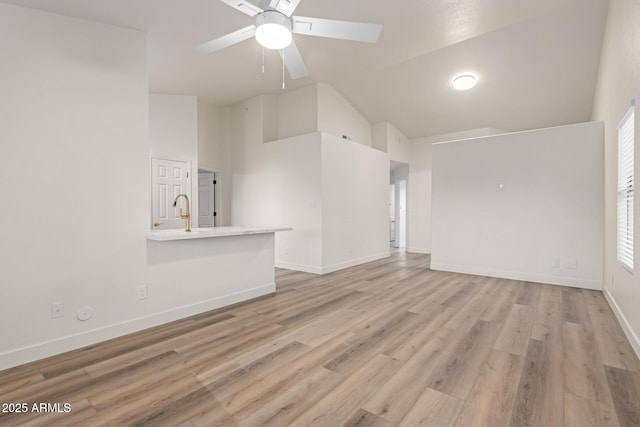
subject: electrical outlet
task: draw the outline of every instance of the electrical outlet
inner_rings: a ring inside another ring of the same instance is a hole
[[[62,302],[55,302],[51,304],[51,317],[54,318],[59,318],[64,317],[64,303]]]
[[[137,299],[139,300],[143,300],[147,298],[148,294],[148,290],[146,285],[142,285],[138,287],[137,288]]]

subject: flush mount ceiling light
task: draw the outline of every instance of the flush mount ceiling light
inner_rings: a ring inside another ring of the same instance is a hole
[[[478,78],[474,75],[469,73],[465,73],[457,76],[453,78],[452,83],[453,87],[457,90],[466,90],[470,89],[475,86]]]
[[[290,45],[292,41],[291,21],[287,16],[275,11],[266,11],[256,16],[256,23],[255,38],[265,48],[278,50],[283,49]]]

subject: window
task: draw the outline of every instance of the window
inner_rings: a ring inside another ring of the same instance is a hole
[[[617,259],[624,268],[631,272],[633,271],[633,225],[634,171],[634,107],[632,106],[625,115],[618,128],[618,176],[617,199]]]

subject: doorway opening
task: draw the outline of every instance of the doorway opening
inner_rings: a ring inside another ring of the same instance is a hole
[[[198,220],[199,227],[214,227],[218,226],[217,202],[218,198],[217,192],[218,178],[218,172],[199,169],[198,172],[198,197],[199,201],[198,210]]]
[[[389,219],[390,241],[390,247],[393,248],[395,247],[396,237],[396,216],[395,205],[396,207],[395,198],[395,183],[391,183],[390,186],[389,212]]]
[[[390,247],[401,250],[406,250],[407,242],[407,191],[409,167],[406,163],[391,161],[390,174],[390,221],[389,225],[390,233]]]

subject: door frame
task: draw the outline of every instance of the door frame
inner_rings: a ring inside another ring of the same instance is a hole
[[[408,196],[408,178],[396,180],[397,187],[396,198],[396,247],[406,249],[407,237],[407,228],[408,210],[407,206]],[[402,194],[402,186],[404,186],[404,194]],[[404,214],[402,211],[402,206],[404,203]]]
[[[198,166],[197,171],[200,172],[200,171],[214,173],[216,181],[215,187],[214,204],[216,215],[214,218],[214,227],[220,226],[221,218],[221,203],[222,185],[221,180],[222,174],[220,170],[218,169],[206,166]],[[199,188],[198,191],[199,194]]]
[[[149,172],[148,176],[149,178],[149,224],[150,230],[154,230],[153,205],[154,202],[153,197],[153,160],[161,160],[187,163],[187,195],[190,200],[190,209],[193,211],[194,204],[192,200],[192,160],[172,159],[165,157],[153,157],[149,156]],[[194,223],[192,220],[192,228]],[[196,201],[196,207],[198,206]],[[195,223],[197,225],[197,219]]]

